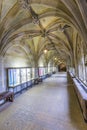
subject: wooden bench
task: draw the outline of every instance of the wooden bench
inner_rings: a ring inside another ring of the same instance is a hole
[[[3,100],[13,102],[14,97],[14,93],[9,91],[4,92],[0,93],[0,101]]]
[[[49,73],[50,74],[46,74],[46,76],[47,78],[51,77],[51,74]]]
[[[39,82],[42,82],[42,78],[41,77],[37,77],[39,78],[34,79],[34,85],[39,84]]]
[[[41,76],[40,78],[39,76],[38,81],[41,82],[43,81]]]
[[[34,85],[39,84],[39,81],[37,77],[35,80],[34,78]]]

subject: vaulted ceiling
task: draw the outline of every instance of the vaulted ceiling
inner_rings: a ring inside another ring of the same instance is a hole
[[[53,52],[58,58],[63,60],[64,62],[68,59],[73,59],[73,58],[75,54],[77,43],[83,43],[84,51],[84,53],[86,53],[87,47],[87,19],[87,1],[85,0],[1,0],[0,3],[0,54],[4,56],[6,52],[10,49],[11,51],[11,52],[15,51],[19,53],[21,51],[18,51],[21,46],[27,54],[28,55],[33,54],[31,55],[36,55],[37,52],[39,58],[42,54],[44,49],[46,49]],[[20,47],[16,48],[18,50],[12,49],[12,51],[10,48],[13,46],[18,46]]]

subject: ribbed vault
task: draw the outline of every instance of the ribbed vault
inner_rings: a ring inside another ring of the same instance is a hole
[[[84,54],[86,54],[87,44],[87,35],[86,37],[87,31],[87,16],[86,18],[87,12],[86,14],[87,2],[84,0],[52,0],[54,1],[48,0],[11,0],[13,1],[7,0],[4,0],[0,1],[0,53],[3,57],[9,49],[13,46],[22,46],[30,59],[32,59],[32,58],[37,62],[43,54],[44,49],[46,49],[50,52],[48,57],[45,56],[46,60],[51,58],[52,57],[57,57],[57,60],[54,62],[57,63],[61,60],[63,62],[75,66],[76,62],[77,54],[77,47],[78,45],[83,48],[84,52]]]

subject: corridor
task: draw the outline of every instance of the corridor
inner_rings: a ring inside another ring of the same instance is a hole
[[[73,88],[72,84],[68,84],[67,81],[66,73],[61,72],[63,73],[54,74],[52,77],[48,78],[41,83],[41,84],[33,86],[33,87],[19,96],[16,97],[13,103],[7,103],[3,105],[0,109],[0,130],[87,130],[87,122],[86,124],[83,118],[79,104]]]

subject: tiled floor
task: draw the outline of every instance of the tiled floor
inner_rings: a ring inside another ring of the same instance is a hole
[[[64,74],[57,74],[52,76],[52,77],[45,80],[44,81],[44,82],[39,85],[36,86],[27,91],[16,98],[15,99],[13,103],[6,103],[1,109],[0,107],[1,112],[0,113],[0,130],[87,130],[87,123],[85,123],[79,106],[76,95],[75,94],[73,88],[73,86],[69,84],[67,84],[67,81],[66,74],[62,73]]]

